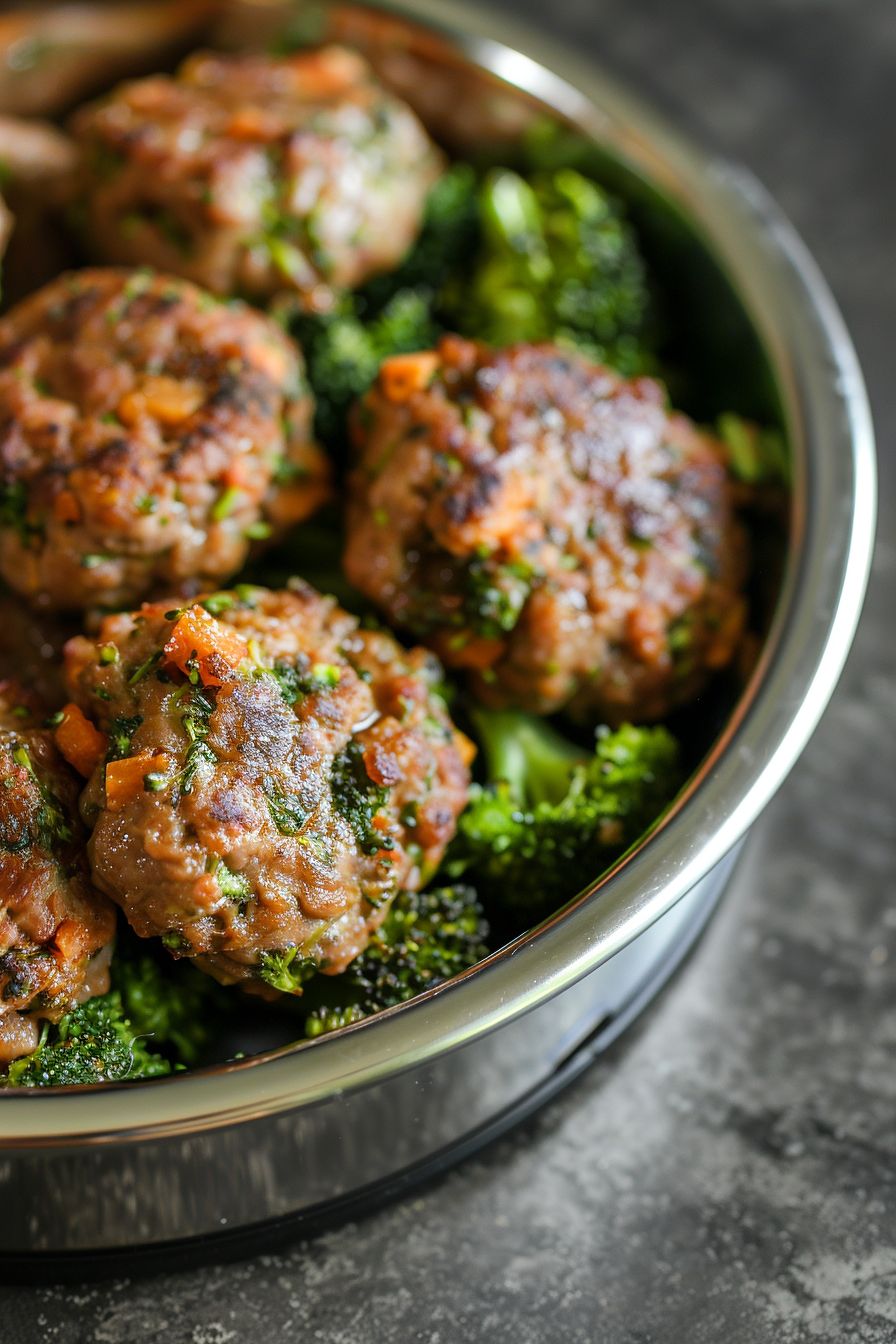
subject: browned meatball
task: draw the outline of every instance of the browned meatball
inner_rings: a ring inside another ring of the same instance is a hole
[[[89,270],[64,276],[16,307],[0,323],[0,572],[10,586],[42,606],[63,609],[130,603],[156,590],[221,582],[243,565],[253,540],[277,533],[311,513],[329,490],[326,459],[310,438],[311,400],[305,387],[300,353],[274,323],[241,305],[223,305],[190,284],[144,271]]]
[[[744,623],[745,538],[734,517],[723,447],[683,416],[666,411],[662,387],[647,378],[628,381],[557,347],[520,345],[498,352],[449,336],[436,353],[390,360],[354,414],[353,435],[358,457],[351,481],[346,570],[349,580],[381,606],[393,620],[427,641],[454,667],[469,669],[475,690],[488,705],[517,705],[544,714],[562,709],[611,721],[657,718],[698,691],[709,672],[731,659]]]
[[[455,729],[435,688],[441,670],[432,655],[420,649],[406,652],[389,635],[359,630],[357,620],[299,580],[287,592],[253,588],[215,595],[178,613],[158,604],[104,619],[98,640],[74,639],[67,648],[67,671],[74,696],[109,735],[116,760],[93,771],[81,807],[93,828],[89,851],[94,879],[123,909],[138,935],[161,935],[174,955],[188,956],[221,981],[280,988],[299,983],[306,967],[338,973],[365,945],[398,887],[419,888],[442,857],[467,797],[469,744]]]
[[[41,726],[43,717],[35,701],[12,682],[0,682],[0,989],[0,1062],[6,1062],[36,1047],[41,1019],[57,1020],[77,1002],[108,989],[108,967],[115,924],[114,907],[91,886],[83,847],[84,836],[77,810],[78,783],[55,748],[51,731]]]
[[[442,162],[412,110],[384,90],[361,57],[339,47],[279,59],[255,55],[194,55],[175,77],[160,76],[123,86],[107,99],[79,111],[72,125],[84,147],[88,189],[89,237],[100,255],[112,261],[153,264],[202,283],[217,293],[265,297],[284,290],[297,294],[308,309],[331,307],[335,291],[351,287],[399,262],[419,231],[425,197]]]

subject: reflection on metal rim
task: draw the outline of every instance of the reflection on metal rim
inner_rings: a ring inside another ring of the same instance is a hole
[[[680,205],[725,269],[766,349],[779,386],[796,459],[790,549],[783,590],[762,658],[726,729],[683,796],[647,842],[560,913],[452,984],[326,1040],[159,1082],[76,1090],[57,1096],[10,1093],[0,1096],[0,1149],[100,1145],[196,1133],[278,1114],[400,1073],[494,1030],[564,990],[638,937],[706,876],[734,846],[776,790],[807,742],[837,682],[858,620],[870,565],[875,513],[874,448],[869,410],[855,355],[835,304],[804,246],[764,191],[748,174],[700,155],[625,91],[570,55],[480,9],[419,0],[382,10],[432,23],[462,56],[565,115]]]

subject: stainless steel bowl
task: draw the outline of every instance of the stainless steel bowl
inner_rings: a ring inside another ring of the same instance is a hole
[[[559,914],[444,988],[332,1037],[158,1082],[49,1093],[0,1093],[0,1256],[23,1271],[28,1257],[51,1258],[55,1273],[71,1255],[141,1249],[153,1255],[189,1238],[235,1237],[337,1208],[460,1154],[559,1086],[637,1011],[695,935],[724,885],[738,844],[802,751],[834,688],[856,627],[870,562],[875,510],[874,442],[865,393],[852,346],[830,294],[799,239],[756,181],[741,169],[698,152],[630,94],[593,68],[493,14],[435,0],[413,0],[399,7],[328,6],[328,29],[366,50],[384,74],[460,147],[514,137],[531,117],[549,110],[596,144],[624,193],[661,205],[666,241],[706,297],[700,312],[722,314],[722,355],[765,360],[794,455],[793,497],[783,577],[758,666],[685,791],[652,837]]]

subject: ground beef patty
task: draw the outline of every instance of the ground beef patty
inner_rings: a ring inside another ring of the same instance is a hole
[[[106,99],[77,112],[72,126],[84,149],[89,239],[104,260],[152,264],[195,280],[218,293],[265,297],[284,290],[298,294],[306,307],[316,311],[332,306],[335,294],[397,264],[417,237],[426,193],[441,169],[441,159],[412,110],[384,90],[361,57],[338,47],[278,59],[256,55],[194,55],[174,77],[159,76],[123,86]]]
[[[145,271],[88,270],[61,277],[0,319],[0,572],[10,586],[42,606],[60,609],[131,603],[157,589],[171,589],[192,580],[198,587],[226,579],[244,563],[252,543],[307,517],[328,493],[327,460],[309,437],[312,409],[299,352],[274,323],[245,307],[220,304],[192,285]]]
[[[67,671],[73,695],[108,736],[113,762],[95,768],[81,803],[93,831],[88,850],[95,882],[121,905],[138,935],[160,935],[174,955],[191,957],[220,981],[291,990],[314,966],[336,974],[364,947],[398,887],[419,888],[436,868],[467,798],[469,743],[455,730],[435,689],[441,670],[431,654],[419,649],[406,652],[388,634],[359,630],[357,620],[299,580],[287,591],[246,588],[213,596],[178,612],[158,604],[105,618],[97,641],[77,637],[67,647]]]
[[[108,967],[115,924],[113,906],[92,887],[87,871],[83,832],[77,810],[78,782],[54,746],[52,732],[41,726],[45,715],[31,697],[12,682],[0,682],[0,1063],[5,1063],[36,1047],[41,1019],[57,1020],[77,1002],[108,989]]]
[[[432,645],[450,666],[469,669],[476,693],[491,706],[518,705],[543,714],[567,708],[576,715],[614,720],[658,718],[699,690],[708,672],[730,661],[744,624],[745,537],[734,516],[723,447],[684,417],[666,410],[661,385],[644,378],[629,381],[555,347],[522,345],[499,351],[447,336],[436,353],[390,360],[352,417],[356,461],[351,481],[345,568],[350,581],[382,607],[391,619]]]

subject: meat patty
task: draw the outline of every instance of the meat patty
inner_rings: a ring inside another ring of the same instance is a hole
[[[41,1019],[57,1020],[77,1002],[108,989],[108,969],[115,926],[114,907],[92,887],[87,870],[83,831],[77,811],[78,782],[55,748],[51,731],[41,726],[44,718],[35,700],[12,682],[0,682],[0,1062],[7,1062],[36,1047]]]
[[[628,380],[557,347],[520,345],[499,351],[447,336],[434,354],[388,360],[373,388],[355,409],[352,433],[357,456],[351,480],[345,569],[349,579],[399,624],[430,644],[453,667],[468,669],[477,695],[490,706],[516,705],[545,714],[563,709],[612,722],[658,718],[699,691],[709,672],[730,661],[745,623],[746,536],[735,518],[724,447],[683,416],[666,410],[662,386],[646,378]]]
[[[310,311],[331,307],[335,294],[397,264],[416,238],[428,189],[440,171],[441,159],[414,113],[379,84],[361,56],[336,47],[279,59],[265,56],[194,54],[174,77],[160,76],[125,85],[106,99],[77,112],[72,127],[84,150],[90,242],[103,259],[119,262],[152,264],[199,282],[215,292],[262,298],[284,290],[296,294]]]
[[[276,324],[241,305],[223,305],[188,283],[145,271],[87,270],[63,276],[16,307],[0,323],[0,572],[10,586],[39,605],[59,609],[120,605],[193,581],[198,587],[226,579],[244,563],[253,540],[275,534],[308,516],[328,493],[328,463],[311,438],[312,401],[304,383],[301,355]]]
[[[241,981],[260,989],[299,987],[308,969],[337,973],[363,949],[399,887],[418,889],[436,868],[467,798],[470,747],[454,727],[436,688],[441,669],[431,653],[404,650],[387,634],[360,630],[356,619],[297,579],[288,591],[242,588],[175,612],[160,604],[105,618],[96,642],[79,636],[67,647],[67,673],[74,697],[108,736],[114,761],[93,771],[81,807],[93,830],[88,850],[95,882],[119,903],[139,936],[159,935],[175,956],[186,956],[224,983]]]

